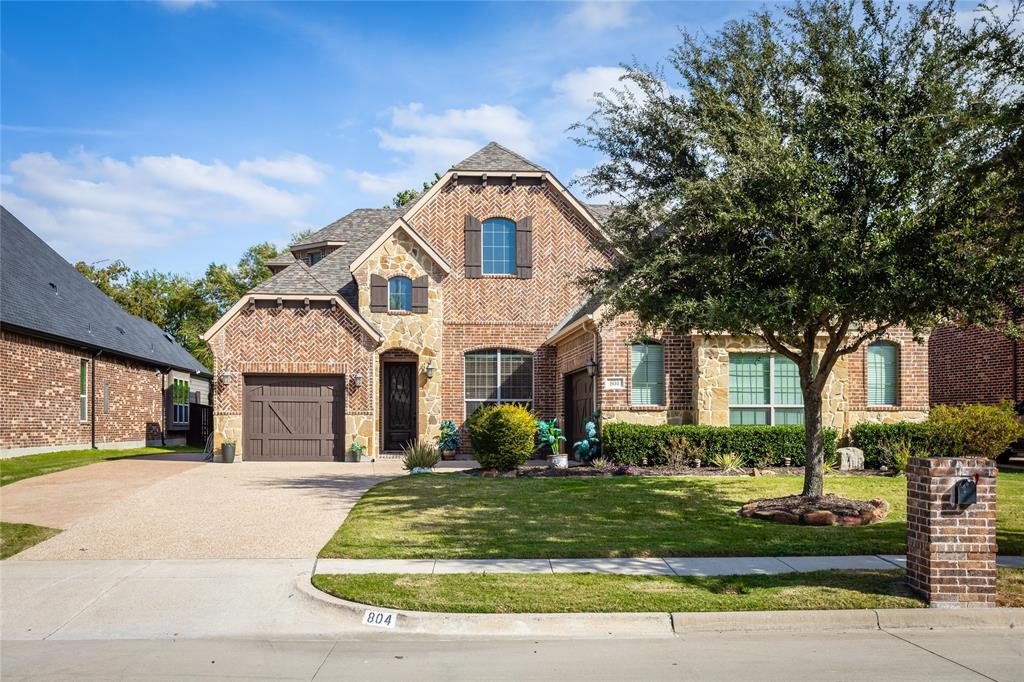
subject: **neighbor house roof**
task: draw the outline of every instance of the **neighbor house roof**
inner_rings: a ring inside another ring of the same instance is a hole
[[[583,205],[591,214],[597,222],[603,226],[605,226],[614,208],[611,204],[595,204],[583,203]]]
[[[3,298],[0,307],[0,324],[91,349],[97,349],[147,362],[162,367],[168,367],[210,376],[210,372],[168,334],[151,322],[127,313],[5,208],[0,207],[0,289]]]
[[[493,141],[462,161],[452,166],[451,170],[456,171],[481,172],[491,171],[500,172],[545,172],[545,169],[533,163],[516,153]]]

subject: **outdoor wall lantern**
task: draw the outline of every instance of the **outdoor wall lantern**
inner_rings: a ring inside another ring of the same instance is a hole
[[[357,371],[352,376],[352,382],[355,388],[361,388],[363,381],[363,375]]]
[[[588,376],[592,378],[597,374],[598,364],[591,357],[586,363],[586,368]]]
[[[428,379],[432,379],[434,374],[435,368],[433,365],[431,360],[428,360],[428,362],[424,369]]]
[[[234,373],[226,370],[227,371],[222,372],[220,376],[220,381],[222,386],[226,386],[230,385]]]

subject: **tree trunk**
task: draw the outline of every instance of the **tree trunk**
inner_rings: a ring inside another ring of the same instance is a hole
[[[804,389],[805,454],[806,452],[805,477],[802,495],[812,497],[821,497],[823,493],[823,470],[824,442],[822,424],[822,404],[821,389],[815,382]]]

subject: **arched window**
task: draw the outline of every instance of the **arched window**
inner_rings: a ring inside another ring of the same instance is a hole
[[[467,417],[480,407],[487,404],[516,403],[532,407],[533,377],[533,359],[531,354],[510,350],[495,349],[465,353],[465,396]]]
[[[631,350],[631,405],[664,405],[664,359],[662,346],[654,342],[632,344]]]
[[[400,276],[392,278],[388,281],[388,309],[392,311],[411,311],[412,307],[412,282],[409,278]]]
[[[516,226],[513,221],[502,218],[490,218],[482,223],[482,274],[489,275],[499,274],[504,275],[516,274]]]
[[[880,341],[869,345],[867,351],[867,405],[872,406],[898,406],[899,380],[899,346],[890,342]]]

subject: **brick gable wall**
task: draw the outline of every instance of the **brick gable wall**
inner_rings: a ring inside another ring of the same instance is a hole
[[[978,403],[995,404],[1006,400],[1019,401],[1024,400],[1024,342],[1011,340],[998,331],[974,327],[940,326],[933,331],[930,338],[929,357],[929,383],[930,401],[932,405],[947,404]]]
[[[0,410],[0,449],[5,451],[24,448],[57,449],[91,446],[91,420],[81,421],[79,411],[79,367],[82,359],[95,363],[95,380],[96,442],[101,445],[141,445],[148,441],[159,441],[163,419],[162,376],[155,367],[116,356],[101,355],[93,362],[92,353],[67,345],[5,331],[0,333],[0,372],[4,377]],[[90,364],[87,381],[92,381],[92,368]],[[91,391],[88,409],[93,410]],[[104,401],[104,388],[110,398]]]

